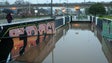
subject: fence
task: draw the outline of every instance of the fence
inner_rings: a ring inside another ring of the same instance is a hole
[[[103,25],[102,29],[103,27],[102,34],[103,36],[108,38],[111,39],[112,39],[112,20],[107,19],[103,19]]]
[[[23,21],[19,22],[9,23],[0,25],[0,50],[2,50],[0,54],[1,58],[0,56],[0,62],[3,61],[5,63],[7,62],[5,62],[7,59],[8,55],[12,54],[11,55],[11,59],[13,59],[17,57],[15,56],[22,55],[26,50],[27,52],[29,47],[30,49],[30,46],[36,46],[40,43],[46,43],[44,42],[49,41],[47,40],[52,38],[49,38],[53,36],[51,35],[56,33],[56,28],[58,28],[62,26],[68,24],[66,23],[70,22],[70,18],[71,19],[69,16],[65,16],[67,17],[64,17],[56,19],[49,18],[45,19],[33,20],[24,21],[23,23]],[[45,44],[44,46],[46,46],[45,48],[47,47]],[[52,44],[52,41],[51,42]]]
[[[55,27],[56,29],[70,22],[71,22],[71,16],[67,16],[63,17],[55,19]]]
[[[72,21],[89,21],[87,22],[91,21],[90,18],[90,16],[83,15],[85,16],[72,16]]]
[[[104,19],[102,19],[98,17],[90,16],[90,20],[102,31],[102,36],[106,37],[107,38],[112,39],[112,20],[110,19],[102,18]]]

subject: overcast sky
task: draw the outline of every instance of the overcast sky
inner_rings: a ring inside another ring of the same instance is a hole
[[[35,4],[38,3],[50,3],[51,0],[25,0],[23,1],[28,1]],[[104,2],[102,1],[107,2],[108,2],[112,1],[112,0],[85,0],[87,3],[88,1],[95,2]],[[80,2],[84,2],[84,0],[68,0],[69,3],[75,3]],[[53,0],[53,3],[59,3],[62,2],[60,3],[67,2],[67,0]],[[11,4],[15,2],[17,0],[7,0],[9,2],[10,4],[11,2]],[[2,2],[6,1],[6,0],[2,0],[0,0],[0,2]]]

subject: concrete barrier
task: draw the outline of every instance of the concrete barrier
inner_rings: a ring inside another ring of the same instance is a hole
[[[35,20],[29,21],[31,20],[27,21],[17,22],[12,23],[8,23],[0,25],[0,38],[16,37],[19,37],[20,34],[24,34],[23,33],[25,29],[26,31],[28,35],[28,36],[32,36],[32,33],[34,32],[33,36],[34,35],[38,35],[38,30],[41,35],[43,32],[47,32],[45,33],[50,34],[55,33],[55,24],[54,19],[38,19],[40,20]],[[51,27],[52,29],[52,31],[48,31],[50,30]]]

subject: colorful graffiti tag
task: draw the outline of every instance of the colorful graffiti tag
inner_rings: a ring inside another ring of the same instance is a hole
[[[9,36],[14,38],[12,38],[14,45],[13,43],[13,48],[11,52],[11,55],[13,59],[20,55],[22,55],[30,49],[30,47],[32,47],[36,46],[40,43],[44,41],[49,37],[47,36],[55,33],[55,25],[53,21],[51,22],[43,23],[39,23],[38,26],[34,25],[23,27],[11,29],[9,31]]]

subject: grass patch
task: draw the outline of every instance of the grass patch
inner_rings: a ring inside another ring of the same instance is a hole
[[[100,17],[101,19],[105,18],[112,19],[112,16],[102,16]]]

